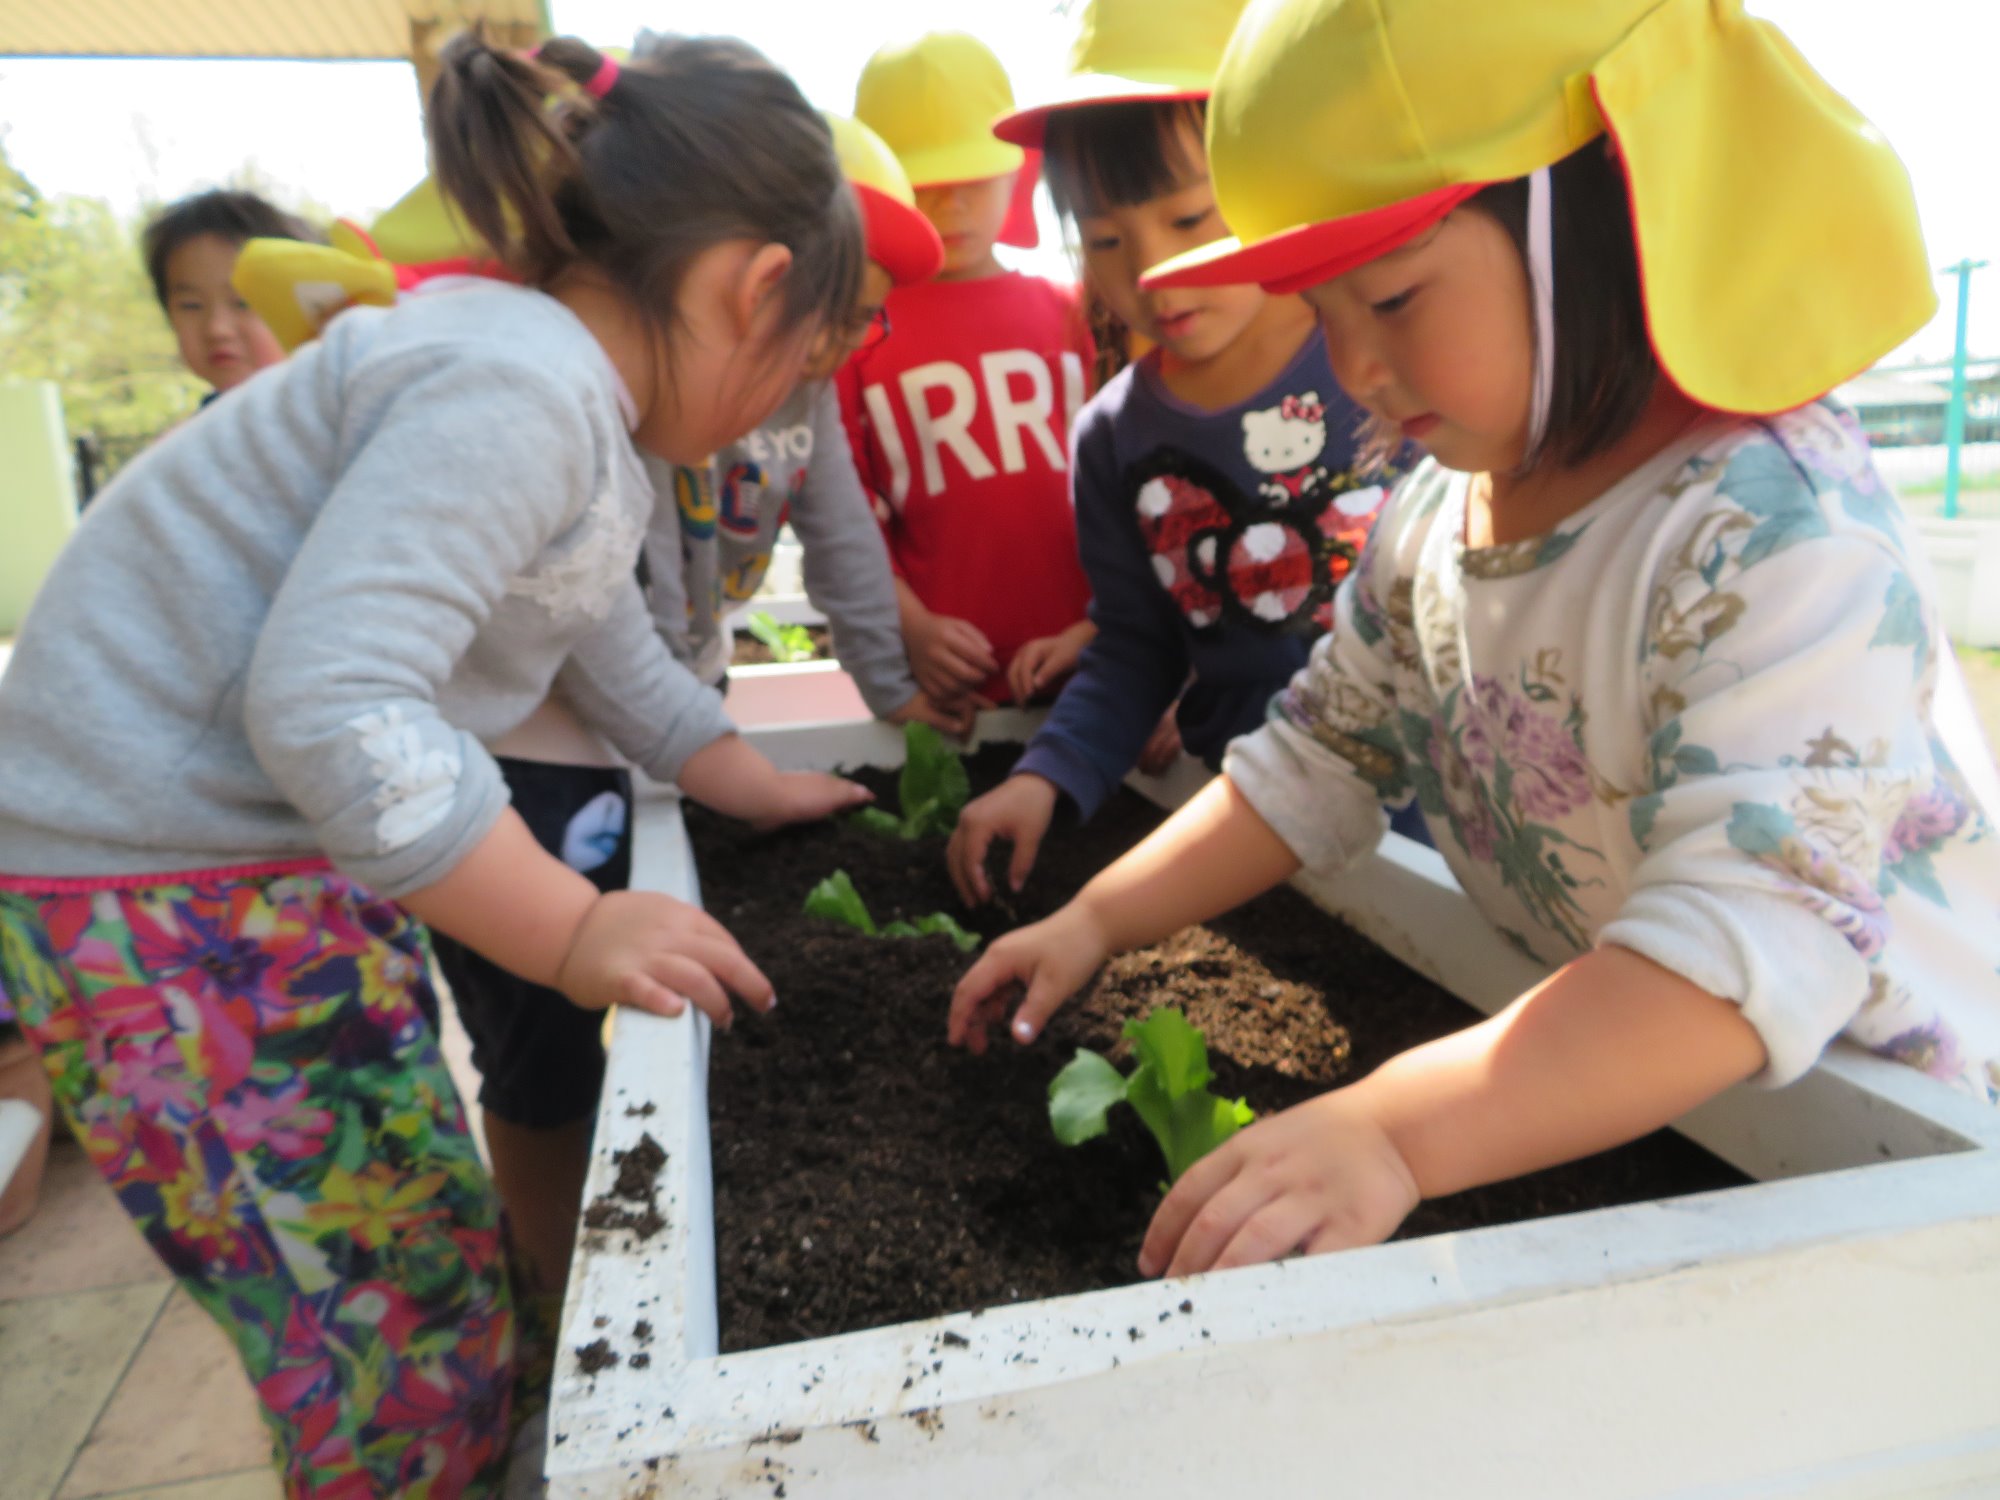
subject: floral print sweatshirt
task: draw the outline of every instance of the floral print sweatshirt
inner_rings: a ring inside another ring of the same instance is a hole
[[[1552,967],[1605,943],[1627,947],[1740,1006],[1768,1049],[1767,1085],[1795,1080],[1839,1034],[1987,1099],[2000,1098],[2000,840],[1958,767],[1991,754],[1974,731],[1947,745],[1932,711],[1940,670],[1950,670],[1925,566],[1850,414],[1824,401],[1769,420],[1710,419],[1544,536],[1477,550],[1463,545],[1468,478],[1427,461],[1397,492],[1337,601],[1335,628],[1272,706],[1266,726],[1232,746],[1224,770],[1305,865],[1330,874],[1375,847],[1387,804],[1418,803],[1458,882],[1508,940]]]

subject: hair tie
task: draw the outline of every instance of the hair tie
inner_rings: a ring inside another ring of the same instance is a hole
[[[607,56],[602,59],[599,67],[589,80],[582,85],[585,92],[594,98],[600,100],[604,99],[615,85],[620,73],[619,66],[613,58]]]

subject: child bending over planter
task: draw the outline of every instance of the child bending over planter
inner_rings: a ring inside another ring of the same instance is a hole
[[[1002,267],[995,243],[1034,245],[1032,218],[1016,212],[1025,153],[991,136],[992,118],[1013,106],[1010,85],[996,56],[972,35],[940,31],[875,52],[858,81],[854,114],[893,149],[915,191],[916,204],[941,237],[945,260],[934,280],[892,289],[885,304],[895,337],[862,350],[842,368],[836,382],[861,481],[877,499],[897,581],[903,632],[916,678],[934,703],[963,710],[1010,698],[1008,667],[1024,651],[1050,660],[1050,682],[1065,672],[1088,633],[1088,587],[1078,561],[1068,490],[1070,426],[1084,399],[1096,351],[1072,289]]]
[[[1419,1201],[1589,1154],[1656,1129],[1733,1084],[1793,1081],[1841,1034],[1989,1101],[2000,1095],[2000,844],[1955,766],[1987,752],[1975,733],[1947,745],[1931,707],[1946,662],[1927,575],[1852,417],[1820,396],[1924,325],[1935,301],[1908,180],[1888,145],[1739,0],[1580,0],[1534,28],[1482,0],[1408,0],[1390,30],[1378,9],[1336,0],[1285,0],[1250,12],[1216,81],[1209,143],[1219,205],[1241,239],[1182,256],[1147,276],[1161,292],[1255,279],[1274,292],[1302,291],[1326,327],[1335,373],[1388,440],[1416,439],[1431,457],[1400,485],[1337,601],[1337,623],[1257,732],[1232,746],[1219,779],[1052,918],[996,942],[952,996],[948,1035],[979,1050],[1017,980],[1028,989],[1008,1028],[1023,1043],[1105,958],[1231,907],[1305,867],[1329,875],[1366,856],[1382,832],[1381,803],[1420,805],[1455,876],[1497,929],[1555,971],[1496,1018],[1401,1055],[1361,1081],[1248,1127],[1186,1173],[1160,1207],[1139,1258],[1146,1274],[1176,1274],[1381,1241]]]
[[[1178,742],[1214,766],[1230,739],[1254,729],[1331,620],[1334,594],[1382,506],[1393,470],[1367,470],[1357,445],[1363,413],[1335,384],[1324,336],[1305,302],[1255,285],[1143,290],[1138,278],[1151,264],[1225,236],[1203,146],[1204,103],[1242,0],[1095,0],[1080,13],[1070,78],[1058,100],[1001,117],[994,133],[1042,152],[1052,200],[1077,239],[1087,282],[1121,322],[1156,346],[1090,400],[1075,430],[1074,510],[1096,634],[1008,780],[967,807],[950,843],[947,862],[962,899],[977,905],[992,896],[985,856],[996,838],[1012,844],[1009,881],[1021,889],[1061,799],[1088,819],[1140,761],[1169,758]]]
[[[712,918],[658,893],[607,893],[537,845],[487,752],[558,684],[581,718],[635,762],[731,815],[776,822],[819,816],[862,795],[835,777],[781,774],[731,732],[718,701],[657,640],[633,573],[654,497],[639,452],[694,463],[762,421],[794,386],[822,329],[852,308],[861,269],[860,227],[823,123],[784,76],[739,45],[690,43],[672,79],[623,72],[582,42],[552,41],[530,62],[466,35],[446,47],[429,115],[438,182],[522,284],[467,279],[392,308],[343,312],[317,342],[161,443],[118,476],[57,562],[22,629],[0,702],[0,978],[41,1053],[71,1127],[162,1260],[234,1339],[260,1395],[288,1494],[493,1495],[505,1464],[524,1331],[501,1214],[438,1050],[419,920],[573,1002],[584,1025],[614,1002],[673,1016],[693,1003],[726,1024],[733,996],[768,1008],[770,985]]]
[[[705,472],[677,471],[654,459],[648,465],[662,498],[646,546],[653,614],[671,649],[709,684],[720,684],[729,668],[734,640],[725,617],[755,595],[769,568],[776,535],[789,522],[802,547],[806,594],[829,620],[834,654],[875,716],[893,722],[921,721],[960,735],[970,729],[973,709],[963,698],[947,708],[922,691],[912,673],[900,628],[896,586],[880,528],[857,475],[831,378],[848,357],[877,346],[891,332],[885,303],[893,288],[919,285],[937,273],[944,252],[934,228],[915,208],[913,193],[893,153],[865,124],[828,115],[837,153],[862,210],[867,250],[861,297],[845,322],[828,329],[802,383],[768,420],[716,456]],[[640,67],[660,43],[647,36],[634,53]]]

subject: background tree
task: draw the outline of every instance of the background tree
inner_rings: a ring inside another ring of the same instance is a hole
[[[202,384],[186,372],[141,262],[135,223],[124,223],[100,200],[68,196],[44,197],[7,159],[0,141],[0,378],[53,380],[59,387],[70,434],[97,436],[116,459],[192,411],[203,391]]]
[[[157,205],[148,205],[130,220],[122,220],[102,200],[68,195],[44,196],[9,162],[0,138],[0,379],[49,379],[58,385],[70,435],[95,437],[111,470],[194,409],[207,388],[186,371],[142,263],[139,232]],[[225,185],[259,193],[317,223],[329,216],[246,164]]]

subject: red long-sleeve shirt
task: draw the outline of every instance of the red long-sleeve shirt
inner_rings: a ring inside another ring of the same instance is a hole
[[[1005,667],[1021,644],[1066,629],[1084,617],[1090,592],[1078,558],[1069,482],[1069,431],[1084,398],[1095,349],[1074,293],[1041,279],[1012,272],[968,282],[936,282],[895,290],[887,299],[892,335],[848,364],[837,379],[839,396],[862,481],[876,495],[895,569],[929,610],[974,623],[991,641],[1001,668],[983,690],[996,701],[1006,701]]]

